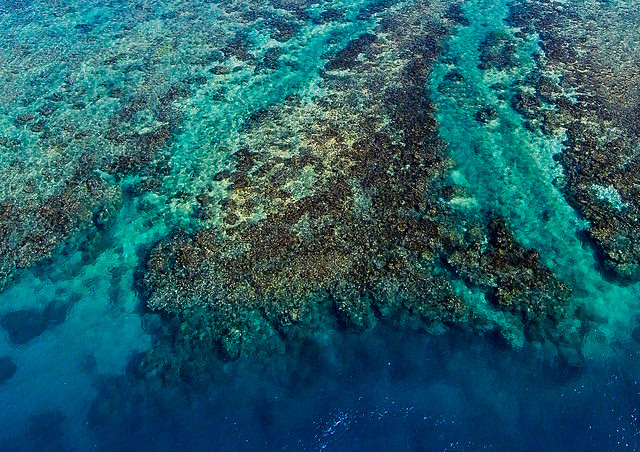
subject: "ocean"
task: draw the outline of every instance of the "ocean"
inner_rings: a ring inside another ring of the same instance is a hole
[[[640,225],[640,83],[640,2],[633,0],[351,0],[68,0],[0,0],[0,451],[168,450],[206,451],[399,451],[611,451],[640,449]]]

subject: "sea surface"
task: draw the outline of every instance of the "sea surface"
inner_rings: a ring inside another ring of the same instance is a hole
[[[573,356],[546,342],[522,336],[512,339],[463,327],[407,328],[382,320],[366,327],[339,326],[320,330],[310,342],[274,346],[273,351],[214,358],[204,377],[151,381],[138,364],[157,345],[166,317],[144,305],[149,296],[141,276],[153,247],[179,230],[188,234],[223,221],[214,208],[206,221],[194,214],[203,190],[216,202],[224,198],[227,187],[215,176],[230,167],[251,121],[293,99],[317,99],[327,95],[328,60],[360,36],[378,33],[388,14],[417,13],[412,1],[351,0],[195,0],[158,2],[153,0],[0,0],[0,228],[4,256],[0,297],[0,451],[261,451],[375,451],[379,450],[446,451],[611,451],[640,449],[640,286],[634,280],[619,280],[603,269],[596,250],[583,234],[589,223],[567,198],[559,182],[565,170],[555,157],[566,147],[566,132],[545,133],[494,86],[524,87],[546,59],[537,33],[520,36],[509,19],[511,4],[508,0],[468,0],[456,3],[457,23],[449,19],[422,91],[432,104],[450,165],[448,180],[464,190],[450,201],[452,209],[469,218],[483,219],[489,214],[504,218],[517,243],[537,251],[541,263],[572,290],[572,302],[591,319],[580,328],[580,349]],[[508,51],[513,60],[507,70],[482,68],[482,45],[488,35],[517,37]],[[446,0],[423,2],[425,15],[450,8]],[[626,10],[634,1],[607,1],[607,8]],[[460,286],[461,297],[482,298],[474,287]],[[99,181],[100,194],[82,188],[88,179]],[[582,1],[556,2],[579,10]],[[7,199],[21,211],[10,217]],[[478,112],[487,106],[488,121],[478,119]],[[29,251],[13,258],[26,242]],[[48,206],[61,213],[53,221]],[[625,203],[606,191],[622,208]],[[588,26],[599,27],[596,16]]]

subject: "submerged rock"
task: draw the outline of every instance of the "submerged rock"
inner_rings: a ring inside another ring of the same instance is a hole
[[[0,318],[0,325],[7,333],[11,342],[17,345],[21,345],[25,344],[44,333],[50,327],[61,324],[65,319],[67,310],[66,306],[51,303],[44,310],[32,309],[24,309],[7,313]]]
[[[478,110],[474,116],[476,120],[482,123],[487,123],[498,117],[498,112],[495,108],[491,107],[484,107]]]
[[[14,311],[4,315],[0,320],[0,325],[8,333],[10,341],[15,344],[20,345],[24,344],[41,335],[48,327],[48,320],[42,312],[34,309],[26,309],[24,310]]]
[[[17,371],[17,366],[11,358],[7,356],[2,356],[0,359],[0,385],[11,379]]]

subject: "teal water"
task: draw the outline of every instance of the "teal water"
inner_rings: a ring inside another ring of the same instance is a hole
[[[450,203],[480,218],[493,210],[505,217],[520,243],[539,250],[542,260],[574,289],[576,305],[599,319],[585,339],[583,367],[555,361],[538,345],[515,337],[515,348],[458,332],[435,336],[380,327],[370,332],[328,332],[321,347],[307,346],[296,356],[273,356],[270,369],[248,358],[218,365],[213,383],[167,388],[147,388],[130,364],[152,346],[151,325],[159,319],[140,308],[139,269],[149,248],[176,228],[194,229],[195,195],[205,192],[219,200],[227,186],[213,180],[239,148],[242,124],[253,114],[290,96],[312,97],[324,95],[320,77],[329,54],[361,34],[376,29],[390,3],[368,12],[374,2],[364,0],[355,2],[301,3],[307,15],[288,41],[281,43],[239,13],[246,5],[235,2],[140,3],[98,2],[0,2],[1,69],[0,136],[22,141],[18,148],[2,147],[2,197],[14,196],[16,184],[35,179],[34,200],[57,189],[81,152],[88,151],[100,156],[118,154],[97,138],[64,148],[52,141],[41,145],[37,134],[13,127],[12,118],[46,104],[45,97],[58,90],[91,100],[83,110],[63,106],[47,117],[52,130],[108,128],[108,120],[120,107],[118,99],[107,94],[116,87],[147,98],[150,105],[173,83],[206,73],[206,80],[172,105],[180,119],[173,141],[162,150],[169,169],[156,190],[139,194],[140,174],[113,180],[107,174],[97,174],[123,190],[122,200],[109,226],[71,234],[51,257],[18,272],[0,295],[0,315],[32,309],[49,317],[21,325],[24,341],[12,339],[8,327],[0,336],[0,355],[15,364],[15,374],[0,383],[0,426],[0,450],[378,450],[383,447],[395,450],[635,450],[638,446],[638,388],[637,285],[619,286],[600,275],[591,249],[577,238],[585,224],[564,199],[555,182],[562,172],[551,156],[561,150],[563,137],[550,138],[526,128],[522,117],[491,86],[499,82],[509,89],[525,79],[540,51],[536,41],[517,41],[514,69],[480,71],[478,46],[490,30],[514,35],[506,25],[507,2],[469,0],[462,8],[471,25],[457,27],[424,90],[436,103],[440,130],[454,164],[451,179],[468,190]],[[283,47],[280,66],[260,72],[236,56],[220,64],[214,52],[222,37],[240,31],[248,35],[258,60],[272,47]],[[167,118],[144,111],[122,126],[142,133],[159,127]],[[329,6],[344,13],[338,22],[321,23],[311,20]],[[486,105],[497,109],[497,118],[482,124],[473,116]],[[463,80],[453,83],[444,78],[455,67]],[[104,65],[106,55],[119,55],[116,64]],[[229,70],[213,76],[209,69],[222,66]],[[272,9],[269,2],[258,2],[261,8]]]

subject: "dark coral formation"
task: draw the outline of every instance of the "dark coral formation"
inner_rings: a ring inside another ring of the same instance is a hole
[[[503,70],[510,69],[516,66],[517,62],[515,61],[516,47],[512,37],[505,33],[493,31],[488,34],[480,45],[480,61],[479,68],[485,70],[490,69]]]
[[[376,35],[369,33],[364,33],[357,38],[351,41],[345,48],[341,50],[327,63],[326,67],[328,70],[349,69],[353,69],[358,63],[357,58],[365,52],[377,39]]]
[[[7,333],[11,342],[18,345],[24,344],[39,336],[49,328],[64,322],[68,307],[62,304],[52,302],[42,310],[34,309],[24,309],[7,313],[0,318],[0,325]]]
[[[640,77],[637,42],[639,38],[640,16],[632,4],[590,3],[577,0],[561,5],[557,2],[524,0],[513,3],[509,21],[524,33],[538,33],[545,58],[540,59],[540,71],[530,79],[536,94],[523,94],[514,101],[521,114],[543,118],[542,129],[548,134],[566,130],[566,148],[557,158],[564,168],[565,179],[561,181],[568,200],[591,223],[586,235],[595,245],[605,270],[623,280],[637,280],[640,275],[640,229],[638,225],[640,206],[638,170],[640,163],[638,148],[640,144]],[[598,23],[597,31],[589,23]],[[548,110],[549,105],[556,107],[553,111]]]
[[[483,330],[515,329],[532,338],[545,339],[563,321],[570,291],[540,264],[536,253],[519,247],[499,219],[487,224],[467,220],[450,211],[447,201],[457,190],[447,184],[448,162],[445,145],[438,137],[434,109],[424,91],[431,67],[452,24],[444,18],[447,13],[420,1],[385,16],[377,32],[356,38],[326,64],[323,85],[328,95],[310,99],[291,97],[284,104],[256,114],[244,129],[244,146],[234,155],[234,171],[219,174],[230,186],[222,207],[223,221],[190,234],[182,232],[156,246],[149,260],[145,283],[150,291],[149,308],[164,311],[175,332],[172,356],[160,345],[149,356],[145,365],[165,373],[189,374],[206,359],[206,350],[217,346],[227,358],[237,357],[255,338],[291,335],[298,325],[316,323],[328,309],[342,325],[364,329],[381,317],[420,328],[462,325]],[[475,306],[458,293],[455,281],[480,291],[487,299],[486,305]],[[207,196],[199,197],[201,218],[211,218]],[[508,319],[501,324],[490,317],[493,311]]]
[[[494,219],[489,222],[488,231],[481,231],[476,228],[471,230],[464,248],[454,250],[445,256],[446,261],[467,284],[483,288],[489,300],[501,309],[512,313],[522,320],[527,327],[527,332],[530,339],[544,340],[545,335],[556,335],[555,328],[566,316],[571,297],[571,291],[569,287],[557,279],[553,273],[540,262],[538,253],[534,250],[524,248],[516,243],[502,219]],[[484,240],[489,240],[485,245]]]
[[[49,256],[58,246],[61,241],[75,232],[86,231],[88,227],[103,225],[118,208],[121,194],[118,188],[97,177],[91,177],[86,179],[75,178],[68,180],[65,189],[38,202],[25,204],[23,200],[7,198],[0,205],[0,277],[4,279],[17,268],[27,268],[44,257]]]
[[[0,359],[0,385],[11,379],[17,371],[17,366],[11,358],[7,356],[2,356]]]

